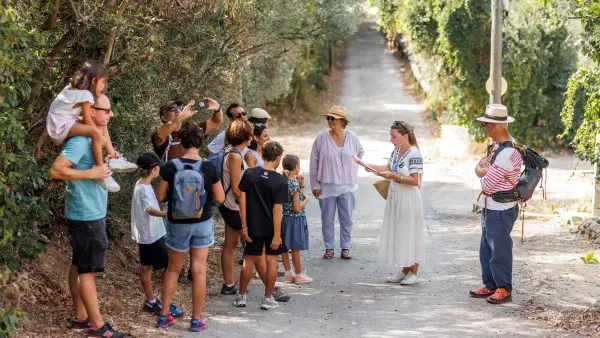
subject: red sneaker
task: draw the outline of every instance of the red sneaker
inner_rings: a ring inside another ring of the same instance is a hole
[[[492,296],[490,296],[485,300],[489,303],[496,304],[501,304],[503,303],[512,301],[511,294],[511,293],[507,291],[503,288],[497,288],[495,292]]]
[[[490,290],[486,287],[484,285],[483,287],[477,290],[473,290],[469,292],[469,295],[474,298],[486,298],[494,294],[495,290]]]

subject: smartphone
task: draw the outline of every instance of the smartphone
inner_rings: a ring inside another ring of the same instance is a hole
[[[205,100],[196,100],[194,105],[192,107],[197,110],[202,109],[206,109],[210,106],[209,105],[208,99],[203,99]]]

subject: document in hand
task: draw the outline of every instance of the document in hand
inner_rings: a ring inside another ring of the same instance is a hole
[[[373,172],[377,174],[379,174],[379,171],[371,167],[367,164],[364,162],[359,158],[354,155],[352,155],[353,158],[356,163]]]

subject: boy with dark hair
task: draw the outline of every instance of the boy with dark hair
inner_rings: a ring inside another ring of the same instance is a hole
[[[277,257],[286,251],[281,238],[282,206],[288,199],[286,178],[275,171],[281,161],[283,150],[282,146],[274,141],[268,141],[263,147],[262,155],[265,162],[263,166],[259,166],[245,170],[239,185],[241,191],[240,206],[240,214],[242,221],[242,230],[248,239],[244,252],[245,259],[241,274],[239,291],[234,302],[235,307],[245,307],[247,289],[254,266],[262,257],[265,250],[267,263],[264,299],[260,309],[269,310],[279,307],[278,303],[273,297],[273,291],[277,275]]]
[[[160,167],[166,162],[161,161],[156,154],[147,152],[138,157],[137,164],[140,171],[140,178],[135,185],[132,197],[131,212],[131,225],[132,239],[138,242],[140,258],[140,278],[146,298],[143,308],[146,312],[160,313],[162,309],[161,300],[154,299],[151,276],[152,269],[157,270],[165,269],[168,265],[168,253],[165,238],[166,232],[163,220],[167,213],[161,210],[151,183],[153,179],[159,176]],[[172,304],[169,309],[172,316],[179,317],[184,313]]]

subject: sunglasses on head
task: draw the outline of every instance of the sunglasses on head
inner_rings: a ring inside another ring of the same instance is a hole
[[[336,120],[336,118],[332,116],[326,116],[326,120],[328,121],[332,121]]]

